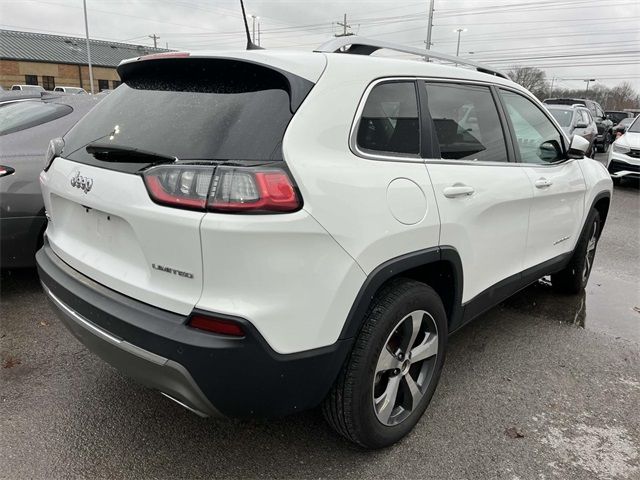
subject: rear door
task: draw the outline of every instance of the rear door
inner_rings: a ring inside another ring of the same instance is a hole
[[[441,221],[440,244],[454,246],[461,257],[463,268],[463,302],[467,302],[496,284],[520,272],[525,251],[529,213],[532,196],[532,188],[527,174],[509,159],[512,155],[505,128],[501,121],[494,94],[488,86],[467,84],[426,82],[423,86],[426,90],[428,109],[439,145],[439,158],[425,160],[434,189]]]
[[[46,209],[51,220],[46,234],[54,252],[75,269],[106,286],[131,297],[177,313],[188,314],[201,295],[203,272],[200,225],[206,211],[206,200],[213,185],[213,172],[218,164],[251,161],[276,161],[282,158],[281,140],[295,109],[291,101],[293,88],[311,88],[312,82],[299,78],[297,83],[272,69],[243,61],[200,58],[165,58],[128,64],[124,72],[124,83],[108,96],[65,136],[62,154],[41,177]],[[178,166],[168,174],[151,176],[148,170],[159,164]],[[216,270],[216,264],[208,264],[205,268]]]
[[[577,160],[567,159],[565,140],[546,113],[531,100],[514,91],[501,89],[500,93],[516,144],[516,154],[530,180],[534,186],[533,202],[531,207],[524,268],[535,266],[571,251],[576,243],[582,224],[584,211],[585,181]]]

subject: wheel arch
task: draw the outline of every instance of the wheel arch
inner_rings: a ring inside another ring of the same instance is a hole
[[[592,204],[592,208],[597,210],[600,215],[601,219],[601,231],[604,226],[608,213],[610,205],[610,195],[606,192],[602,192],[597,195]]]
[[[366,278],[349,312],[339,338],[344,339],[356,337],[364,321],[367,310],[373,298],[387,283],[396,278],[403,277],[419,281],[428,285],[436,291],[444,304],[450,331],[459,325],[462,318],[462,300],[463,278],[462,262],[456,248],[449,246],[440,246],[417,251],[405,254],[387,261],[375,268]]]

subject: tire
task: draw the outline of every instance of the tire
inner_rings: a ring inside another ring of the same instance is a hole
[[[561,293],[576,294],[582,292],[586,286],[590,275],[602,226],[600,215],[598,211],[593,209],[588,216],[587,221],[569,264],[562,271],[551,275],[551,281],[554,290]]]
[[[613,185],[616,186],[620,186],[621,184],[621,180],[623,180],[619,177],[612,177]]]
[[[365,317],[364,323],[344,366],[322,406],[324,417],[334,430],[349,440],[365,448],[374,449],[386,447],[400,440],[412,430],[428,406],[437,385],[444,362],[448,331],[446,314],[441,299],[433,289],[422,283],[406,279],[395,279],[385,286],[373,299]]]
[[[602,144],[597,143],[595,144],[596,150],[596,152],[601,153],[603,153],[605,150],[604,143],[604,139]]]

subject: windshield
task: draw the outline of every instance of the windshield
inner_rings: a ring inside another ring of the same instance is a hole
[[[567,127],[571,126],[571,122],[573,117],[573,110],[563,109],[550,108],[549,111],[551,114],[562,127]]]
[[[290,108],[289,85],[285,77],[276,71],[260,66],[236,61],[201,59],[196,61],[181,60],[178,68],[168,68],[167,61],[157,69],[129,78],[109,95],[66,135],[63,156],[75,161],[131,172],[139,170],[142,165],[133,162],[128,166],[122,162],[105,166],[85,149],[86,145],[93,142],[117,148],[135,149],[184,160],[282,160],[281,143],[287,126],[292,117]]]
[[[638,120],[640,117],[636,117],[633,123],[627,130],[627,132],[638,133],[640,133],[640,121]]]

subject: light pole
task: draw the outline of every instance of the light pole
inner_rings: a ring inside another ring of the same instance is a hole
[[[460,45],[461,35],[462,32],[466,32],[468,30],[465,28],[459,28],[453,31],[458,33],[457,44],[456,56],[459,56]]]
[[[595,79],[587,79],[583,81],[586,82],[585,98],[587,98],[588,93],[589,89],[589,86],[590,82],[594,82],[597,80]]]
[[[255,44],[256,42],[256,21],[259,20],[259,17],[255,15],[251,15],[251,17],[253,21],[252,29],[253,31],[252,40]]]
[[[86,1],[87,0],[83,0],[85,27],[86,38],[87,52],[88,65],[90,81],[90,91],[92,95],[94,92],[94,86],[92,66],[90,47],[87,12]]]

